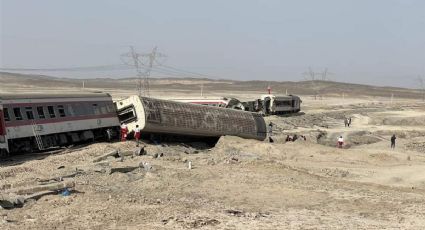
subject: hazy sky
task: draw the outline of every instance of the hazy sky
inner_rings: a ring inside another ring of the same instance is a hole
[[[0,67],[39,68],[50,68],[120,64],[120,54],[127,52],[129,45],[133,45],[141,52],[149,51],[155,46],[168,57],[163,60],[165,64],[182,69],[224,78],[247,80],[260,79],[284,81],[289,80],[303,80],[302,74],[311,66],[316,73],[327,67],[332,74],[328,78],[338,81],[384,85],[415,87],[415,78],[419,75],[425,76],[425,0],[419,0],[255,0],[178,0],[153,0],[149,1],[135,0],[45,0],[41,1],[1,0],[0,39],[1,44]],[[82,77],[99,76],[97,72],[79,73],[61,73],[61,75]],[[134,72],[124,71],[110,71],[107,76],[132,76]]]

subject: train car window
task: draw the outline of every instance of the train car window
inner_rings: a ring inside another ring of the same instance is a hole
[[[100,110],[98,106],[98,104],[92,104],[94,113],[95,114],[97,115],[100,114]]]
[[[62,105],[58,105],[58,110],[60,118],[61,117],[65,117],[66,116],[64,106]]]
[[[118,112],[117,110],[118,116],[118,118],[120,122],[124,122],[127,123],[133,121],[137,119],[137,116],[135,112],[134,106],[130,106],[119,110]]]
[[[50,118],[55,118],[56,116],[54,109],[54,107],[52,106],[48,106],[47,109],[48,107],[48,111]]]
[[[39,106],[35,109],[37,110],[38,118],[41,119],[45,119],[45,115],[44,110],[42,106]]]
[[[107,104],[107,109],[108,113],[112,113],[115,112],[115,109],[113,104]]]
[[[100,107],[100,112],[103,114],[107,114],[108,112],[107,108],[107,104],[105,103],[103,103]]]
[[[275,101],[275,105],[278,106],[291,106],[291,101]]]
[[[68,112],[71,116],[75,116],[75,113],[72,105],[68,104],[70,105],[67,105]]]
[[[33,120],[34,118],[34,114],[32,108],[33,107],[25,107],[25,111],[27,119],[29,120]]]
[[[5,134],[5,128],[3,124],[4,124],[3,122],[3,118],[2,114],[3,112],[0,108],[0,136],[3,136],[1,137],[0,138],[0,143],[4,143],[5,142],[5,138],[3,137]]]
[[[6,121],[10,121],[10,116],[8,110],[8,108],[3,108],[3,113],[5,122]]]
[[[90,115],[94,114],[94,112],[93,105],[92,105],[88,103],[86,104],[84,104],[82,108],[83,108],[82,113],[82,115]]]
[[[84,115],[85,108],[84,104],[74,104],[73,107],[75,115],[80,116],[80,115]]]
[[[22,118],[21,109],[19,108],[13,108],[14,115],[16,120],[22,120]]]

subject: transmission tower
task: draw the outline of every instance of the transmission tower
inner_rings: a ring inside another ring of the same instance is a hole
[[[323,68],[325,69],[321,72],[315,72],[310,66],[307,71],[303,73],[302,73],[306,81],[307,80],[314,81],[318,80],[327,81],[329,80],[328,76],[331,75],[333,75],[334,74],[330,72],[329,73],[328,68]]]
[[[122,57],[131,58],[131,60],[122,60],[125,64],[133,66],[136,69],[138,81],[137,91],[139,96],[143,96],[150,97],[150,90],[149,77],[151,72],[154,65],[162,65],[158,62],[157,58],[162,57],[167,57],[163,54],[157,52],[157,47],[154,47],[150,53],[137,53],[132,45],[130,48],[130,52],[123,54]]]

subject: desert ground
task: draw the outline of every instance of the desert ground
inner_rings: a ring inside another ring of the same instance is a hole
[[[250,140],[229,136],[222,137],[213,148],[200,143],[163,143],[155,144],[145,141],[146,155],[117,158],[111,157],[100,163],[92,163],[95,158],[113,149],[132,152],[136,147],[133,141],[109,143],[92,143],[82,146],[75,146],[57,151],[13,156],[0,162],[0,190],[5,194],[10,188],[31,186],[44,179],[76,174],[63,180],[74,180],[76,185],[69,196],[49,195],[25,203],[24,207],[0,210],[0,229],[425,229],[425,103],[413,95],[390,99],[391,91],[382,91],[381,95],[367,94],[367,89],[363,95],[320,91],[321,96],[316,99],[310,94],[300,94],[303,101],[301,113],[293,116],[267,116],[265,121],[274,123],[272,135],[274,142]],[[199,95],[199,84],[193,84],[189,81],[171,89],[153,88],[151,96],[166,98]],[[75,90],[61,85],[52,86],[15,84],[13,88],[4,83],[0,88],[2,92],[59,92]],[[232,90],[210,86],[204,93],[210,96],[230,95],[243,99],[264,93],[255,88],[251,90]],[[92,86],[89,90],[98,90],[110,92],[114,98],[120,98],[135,92],[126,88],[97,88]],[[145,165],[127,173],[115,172],[109,174],[106,168]],[[285,142],[285,136],[294,134],[306,136],[306,141]],[[341,149],[336,147],[337,138],[342,134],[347,144]],[[396,149],[391,149],[389,139],[394,133],[397,137]],[[344,127],[343,117],[352,117],[352,127]],[[190,161],[193,169],[187,168]]]

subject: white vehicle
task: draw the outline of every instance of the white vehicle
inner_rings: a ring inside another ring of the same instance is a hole
[[[24,152],[36,149],[42,150],[50,147],[76,143],[81,141],[94,139],[113,135],[117,130],[119,123],[114,105],[111,96],[105,93],[85,93],[80,95],[62,94],[24,94],[18,95],[14,94],[0,95],[0,154],[5,155],[10,153],[22,151]]]

